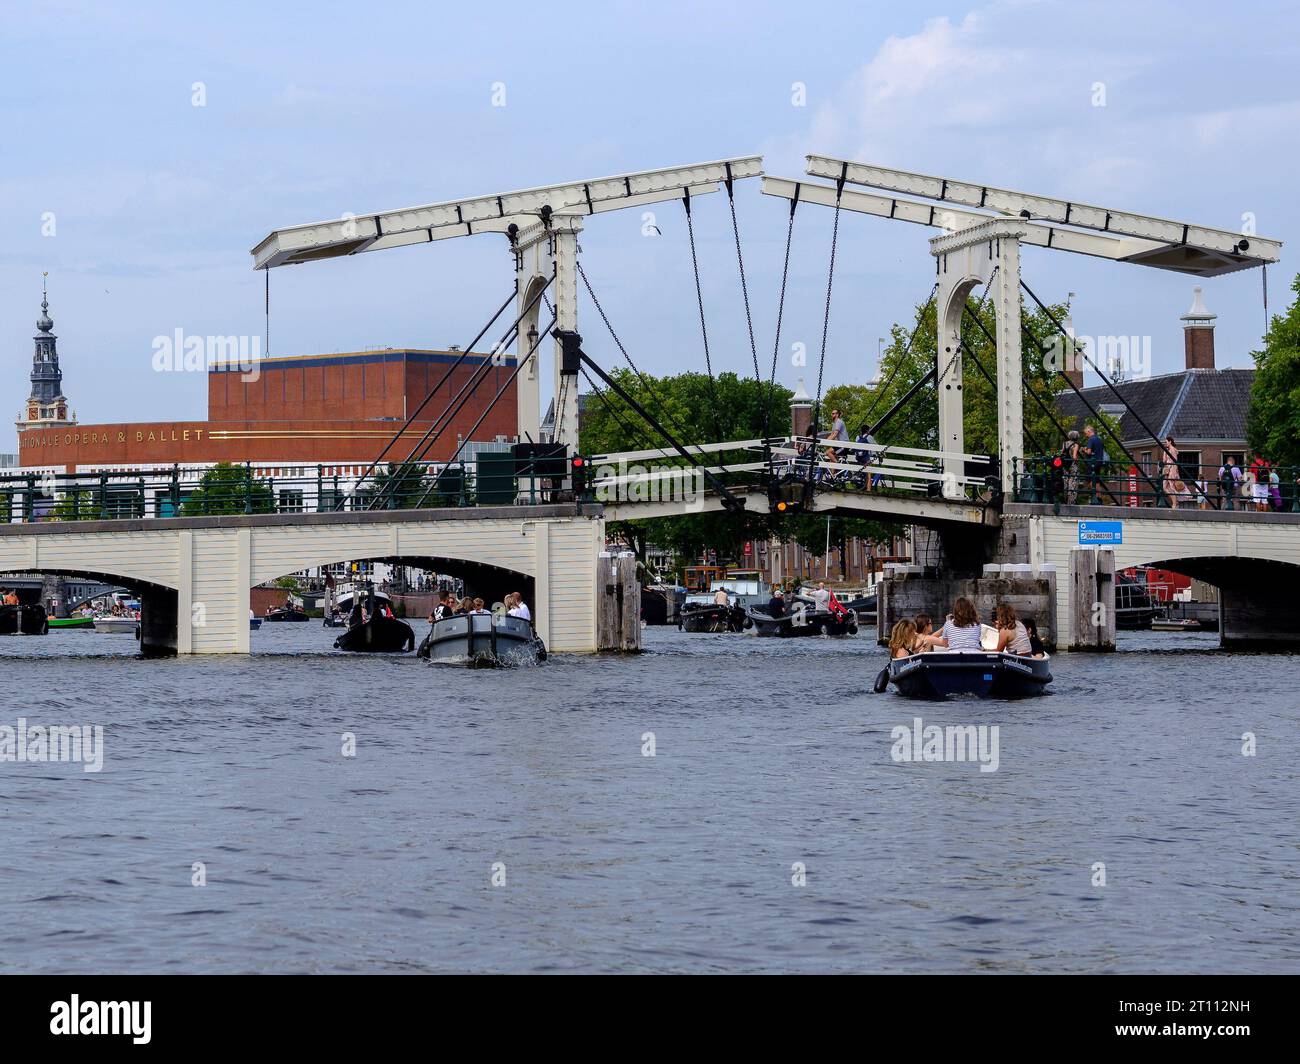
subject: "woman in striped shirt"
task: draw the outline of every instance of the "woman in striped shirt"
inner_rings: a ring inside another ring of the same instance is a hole
[[[960,596],[954,603],[953,612],[946,620],[939,636],[935,641],[936,645],[952,650],[981,650],[980,634],[981,630],[977,613],[970,600]]]

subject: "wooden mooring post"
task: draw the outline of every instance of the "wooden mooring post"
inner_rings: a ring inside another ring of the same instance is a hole
[[[598,557],[597,586],[597,650],[604,651],[637,652],[641,651],[641,590],[637,575],[636,557],[631,554],[613,555],[604,551]]]
[[[1072,651],[1115,651],[1116,603],[1115,558],[1112,549],[1077,547],[1070,551],[1070,587],[1068,649]]]

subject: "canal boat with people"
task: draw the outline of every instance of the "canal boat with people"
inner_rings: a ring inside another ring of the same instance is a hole
[[[395,616],[387,599],[371,587],[366,589],[364,599],[359,591],[351,597],[352,607],[349,616],[347,630],[335,640],[334,647],[342,651],[365,653],[405,653],[416,648],[415,633],[409,625]]]
[[[839,637],[856,635],[858,629],[857,614],[842,607],[835,610],[819,608],[819,603],[807,596],[793,595],[787,604],[782,594],[774,591],[772,600],[765,605],[749,607],[747,614],[756,634],[761,637],[793,638],[815,636]]]
[[[981,624],[969,598],[958,598],[939,633],[933,633],[928,615],[898,619],[891,630],[889,642],[890,662],[877,676],[873,691],[883,693],[891,682],[904,697],[935,700],[963,696],[985,699],[1015,699],[1043,695],[1052,680],[1049,657],[1032,619],[1021,620],[1010,603],[1000,603],[994,613],[994,625]]]
[[[750,608],[767,602],[772,588],[756,570],[734,570],[721,576],[715,575],[711,578],[707,591],[701,590],[687,595],[678,618],[678,628],[687,632],[741,632],[753,627],[753,622],[747,613]]]
[[[17,601],[17,595],[10,595],[0,606],[0,635],[46,635],[49,628],[47,613],[43,605],[38,602],[27,602]]]
[[[546,661],[547,653],[544,643],[536,634],[530,621],[524,617],[494,614],[485,610],[481,612],[458,614],[434,622],[430,631],[420,645],[417,656],[437,663],[467,665],[471,667],[513,667],[534,665]]]

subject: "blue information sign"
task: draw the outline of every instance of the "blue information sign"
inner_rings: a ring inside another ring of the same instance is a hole
[[[1085,546],[1106,546],[1121,545],[1123,541],[1122,534],[1122,521],[1116,520],[1097,520],[1087,521],[1079,520],[1078,525],[1078,544]]]

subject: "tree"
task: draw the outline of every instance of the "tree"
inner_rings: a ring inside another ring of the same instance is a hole
[[[1283,315],[1274,315],[1264,338],[1263,350],[1253,353],[1256,369],[1252,385],[1247,421],[1247,440],[1251,450],[1279,466],[1300,466],[1300,274],[1290,285],[1297,297]]]
[[[689,373],[666,377],[640,376],[625,368],[611,374],[621,388],[652,415],[679,443],[686,444],[787,435],[790,430],[789,400],[792,393],[784,387],[724,373],[712,380],[707,374]],[[765,511],[741,514],[701,513],[668,518],[610,522],[610,534],[625,540],[642,561],[650,541],[686,558],[714,549],[720,560],[740,558],[744,541],[767,536],[772,520]],[[668,441],[612,390],[603,389],[600,396],[585,403],[580,434],[580,449],[587,455],[670,447]],[[701,486],[694,475],[686,473],[679,479],[622,486],[618,498],[651,500],[664,497],[673,490],[692,494]],[[671,453],[669,457],[652,459],[626,469],[596,468],[597,475],[624,474],[688,467],[686,461]],[[761,449],[709,454],[706,462],[712,466],[761,462]],[[720,479],[730,485],[759,484],[762,470],[720,474]]]
[[[936,304],[930,301],[917,307],[910,328],[895,324],[880,363],[881,381],[876,385],[842,385],[830,388],[822,399],[820,421],[827,423],[829,409],[838,408],[851,432],[866,431],[936,364]],[[997,389],[978,367],[982,366],[996,381],[996,349],[989,337],[997,335],[993,307],[971,296],[966,307],[987,330],[988,336],[965,314],[962,321],[962,338],[970,354],[963,353],[963,421],[966,452],[995,455],[998,450]],[[1043,312],[1028,313],[1022,306],[1021,319],[1033,339],[1022,336],[1023,384],[1050,409],[1067,384],[1056,370],[1059,332]],[[933,386],[925,386],[877,432],[877,442],[937,450],[938,434],[938,406]],[[1028,395],[1024,401],[1024,454],[1054,453],[1060,445],[1059,430],[1040,404]],[[1050,308],[1059,321],[1067,311],[1063,305]],[[914,329],[916,333],[909,350],[908,339]]]
[[[414,462],[389,462],[372,476],[370,485],[357,493],[357,497],[366,501],[361,505],[368,507],[372,499],[379,498],[377,508],[386,509],[416,508],[423,501],[424,506],[436,505],[432,491],[433,483],[424,466]]]
[[[99,519],[102,515],[95,490],[71,489],[58,501],[48,519],[60,521],[92,520]]]
[[[184,502],[181,509],[181,516],[196,516],[251,513],[275,513],[275,497],[269,481],[257,479],[247,467],[222,462],[208,469],[203,475],[197,488]]]

